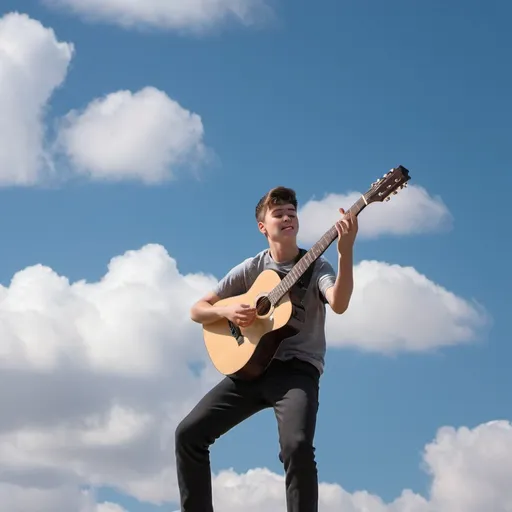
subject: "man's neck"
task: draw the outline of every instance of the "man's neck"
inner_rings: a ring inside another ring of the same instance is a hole
[[[299,253],[299,249],[297,244],[285,245],[273,242],[269,244],[270,254],[273,260],[277,263],[282,263],[290,261],[294,259]]]

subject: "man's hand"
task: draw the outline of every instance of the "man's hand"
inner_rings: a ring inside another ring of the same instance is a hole
[[[256,316],[256,309],[251,307],[247,304],[233,304],[235,305],[226,306],[224,313],[223,313],[226,318],[235,324],[241,327],[247,327],[251,325],[254,321]]]
[[[350,212],[347,216],[345,213],[344,208],[338,209],[343,216],[335,225],[338,232],[338,252],[340,256],[352,249],[358,230],[358,224],[357,217]]]

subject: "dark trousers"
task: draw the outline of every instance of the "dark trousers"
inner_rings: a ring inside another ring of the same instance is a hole
[[[209,449],[216,439],[247,418],[266,408],[273,407],[277,421],[280,445],[279,457],[284,466],[286,476],[285,483],[288,512],[318,512],[318,477],[313,445],[318,407],[319,389],[319,373],[313,365],[295,359],[285,362],[274,360],[264,374],[256,380],[247,382],[226,377],[202,398],[192,411],[185,417],[176,429],[175,444],[178,482],[181,498],[181,512],[213,512],[211,475]]]

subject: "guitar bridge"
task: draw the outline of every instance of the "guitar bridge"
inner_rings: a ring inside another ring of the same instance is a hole
[[[232,322],[228,320],[229,327],[231,332],[231,335],[236,339],[239,346],[243,344],[244,342],[244,337],[239,327],[232,323]]]

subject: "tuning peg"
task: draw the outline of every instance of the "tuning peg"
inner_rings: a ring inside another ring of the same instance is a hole
[[[391,196],[387,196],[389,197],[386,197],[385,201],[389,201],[391,198]]]

